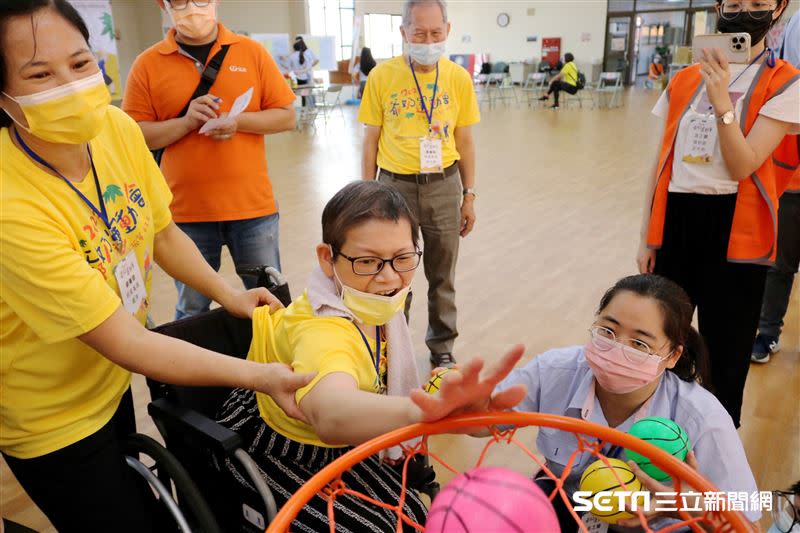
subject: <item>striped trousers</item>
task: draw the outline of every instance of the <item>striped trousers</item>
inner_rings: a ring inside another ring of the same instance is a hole
[[[237,388],[227,399],[218,416],[218,422],[242,436],[246,450],[258,465],[280,509],[293,494],[320,470],[353,448],[330,448],[300,443],[282,436],[267,425],[260,416],[255,393]],[[342,533],[395,533],[397,529],[397,515],[393,512],[376,506],[359,498],[346,495],[338,495],[334,504],[335,531]],[[342,480],[348,488],[382,502],[397,504],[401,491],[401,477],[395,470],[381,462],[375,454],[343,473]],[[292,525],[292,532],[330,532],[327,512],[328,503],[317,494],[297,516]],[[405,514],[414,521],[424,525],[428,511],[415,491],[407,489],[404,510]],[[217,465],[220,469],[229,471],[242,486],[255,491],[236,463],[227,460],[225,465]],[[403,531],[415,531],[404,523]]]

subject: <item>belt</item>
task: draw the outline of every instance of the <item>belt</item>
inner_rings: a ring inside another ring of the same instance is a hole
[[[408,174],[399,174],[383,169],[379,170],[381,174],[401,181],[411,182],[420,185],[424,185],[442,180],[455,174],[458,170],[458,163],[456,162],[444,169],[444,172],[432,173]]]

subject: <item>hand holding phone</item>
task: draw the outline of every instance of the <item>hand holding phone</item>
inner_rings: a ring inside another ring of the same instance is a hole
[[[706,94],[714,110],[718,114],[722,114],[733,110],[733,106],[729,90],[731,83],[731,75],[730,64],[724,52],[718,48],[704,48],[699,58],[699,62],[700,66],[699,73],[705,85]]]

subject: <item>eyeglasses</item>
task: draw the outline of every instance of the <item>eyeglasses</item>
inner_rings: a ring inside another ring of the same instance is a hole
[[[645,342],[637,339],[629,338],[625,339],[617,338],[615,334],[611,329],[601,326],[594,325],[590,328],[591,342],[599,351],[609,351],[617,344],[621,344],[623,353],[629,361],[636,364],[645,362],[649,358],[656,358],[660,361],[669,357],[672,352],[663,357],[657,353]]]
[[[720,16],[726,20],[730,20],[736,17],[741,12],[747,12],[749,17],[755,20],[761,20],[771,15],[777,6],[774,2],[758,1],[749,2],[749,8],[745,9],[748,3],[740,0],[732,0],[721,3]]]
[[[400,273],[415,270],[419,265],[422,252],[418,251],[405,253],[396,256],[390,259],[386,259],[370,256],[350,257],[336,250],[335,255],[339,255],[351,262],[353,271],[355,274],[364,276],[375,275],[382,271],[385,265],[389,263],[396,272]]]
[[[168,0],[169,3],[173,10],[179,11],[186,9],[190,1],[197,7],[200,8],[206,7],[210,4],[212,0]]]
[[[800,518],[797,508],[793,502],[794,494],[790,492],[780,491],[772,491],[773,503],[772,512],[774,524],[777,529],[783,533],[789,533],[796,524],[800,523]]]

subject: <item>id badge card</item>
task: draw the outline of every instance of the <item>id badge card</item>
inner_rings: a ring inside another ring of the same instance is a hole
[[[688,146],[686,152],[682,158],[683,162],[691,164],[710,164],[713,160],[713,155],[717,140],[717,131],[716,118],[712,115],[708,116],[700,116],[691,118],[689,124]]]
[[[594,515],[587,512],[580,518],[583,524],[590,533],[607,533],[609,528],[609,524],[602,521]]]
[[[114,274],[117,281],[121,298],[124,306],[127,311],[135,315],[147,296],[145,286],[136,257],[135,252],[131,251],[124,258],[114,269]]]
[[[420,139],[420,173],[439,173],[443,171],[442,146],[442,142],[441,138],[424,137]]]

